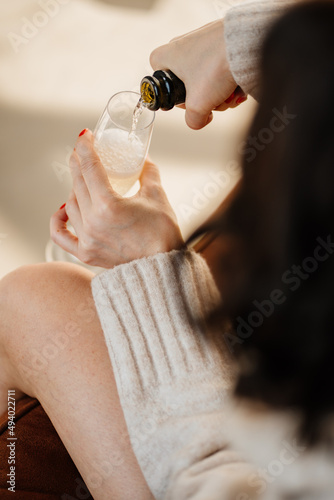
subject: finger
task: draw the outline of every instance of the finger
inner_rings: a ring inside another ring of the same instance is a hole
[[[72,178],[73,182],[73,190],[75,194],[75,198],[80,207],[80,211],[86,211],[91,209],[92,204],[89,192],[85,181],[81,173],[80,160],[76,150],[74,150],[70,158],[69,164]],[[68,210],[68,204],[67,207]]]
[[[211,112],[208,118],[208,120],[206,124],[207,125],[211,123],[214,117],[213,112]]]
[[[73,235],[67,228],[68,217],[64,205],[51,217],[50,224],[50,234],[53,241],[62,248],[66,251],[77,257],[78,253],[78,238]]]
[[[140,178],[141,190],[144,189],[149,186],[156,185],[161,185],[161,180],[160,173],[158,168],[150,159],[146,159]]]
[[[226,104],[230,104],[233,100],[234,99],[237,92],[237,90],[236,90],[231,93],[231,94],[225,101]]]
[[[213,110],[216,111],[224,111],[230,108],[230,104],[226,104],[225,102],[223,103],[219,106],[218,106]]]
[[[75,232],[79,239],[83,232],[83,220],[79,205],[74,191],[72,191],[66,204],[65,209],[70,223],[73,227]]]
[[[237,107],[241,104],[245,102],[247,100],[247,96],[243,97],[237,97],[233,100],[229,106],[229,107],[233,109]]]
[[[243,96],[239,96],[236,100],[236,101],[235,105],[238,106],[246,101],[248,97],[249,96],[245,95]]]
[[[241,104],[247,100],[247,96],[243,90],[239,87],[238,86],[233,94],[233,98],[230,100],[229,105],[230,108],[234,108]]]
[[[215,111],[224,111],[228,109],[237,107],[237,106],[246,101],[248,96],[243,92],[243,90],[238,87],[235,92],[233,92],[229,98],[223,103],[219,106],[215,108]]]
[[[231,103],[231,107],[235,107],[246,101],[248,96],[247,95],[238,85],[234,93],[234,98]]]
[[[187,124],[191,129],[196,130],[202,129],[204,127],[209,123],[212,121],[212,116],[211,118],[212,112],[211,111],[207,112],[202,112],[193,108],[186,103],[186,108],[185,119]]]
[[[247,94],[241,89],[242,88],[238,86],[235,91],[234,94],[236,98],[240,98],[239,97],[243,98],[247,98]]]
[[[147,159],[144,165],[140,178],[141,187],[136,196],[139,197],[145,197],[151,199],[160,199],[163,195],[164,191],[162,190],[160,174],[158,167],[154,163]]]
[[[207,120],[203,126],[205,126],[209,124],[213,119],[213,114],[211,111],[207,117]],[[187,109],[185,104],[181,104],[176,106],[179,108],[185,110]],[[227,104],[225,109],[227,109],[229,107]],[[221,110],[216,108],[215,108],[215,110]],[[188,112],[189,114],[189,111]],[[204,120],[203,121],[204,123]]]
[[[112,194],[116,196],[115,192],[112,189],[106,172],[94,147],[94,137],[91,131],[86,128],[80,135],[76,144],[76,150],[80,163],[80,167],[81,173],[85,182],[92,201],[92,203],[102,197],[109,196]]]

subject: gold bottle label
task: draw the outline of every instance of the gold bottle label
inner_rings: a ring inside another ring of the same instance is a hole
[[[141,97],[143,102],[148,104],[152,103],[155,99],[155,95],[153,90],[151,86],[148,82],[143,82],[141,86]]]

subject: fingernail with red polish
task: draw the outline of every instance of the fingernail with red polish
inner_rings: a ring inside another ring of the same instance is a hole
[[[84,135],[88,130],[89,129],[85,129],[81,131],[79,135],[79,137]]]
[[[236,104],[241,104],[247,100],[247,96],[243,96],[245,97],[239,97],[236,102]]]
[[[59,210],[63,209],[65,207],[66,203],[64,203],[60,208]]]
[[[235,95],[235,92],[233,92],[225,101],[226,103],[230,103],[233,99]]]

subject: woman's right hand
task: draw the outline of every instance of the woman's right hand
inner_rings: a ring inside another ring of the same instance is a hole
[[[226,54],[223,21],[219,19],[185,35],[175,38],[171,42],[156,49],[152,53],[150,59],[153,70],[168,69],[175,73],[185,84],[187,93],[185,105],[186,113],[186,122],[191,129],[200,129],[210,123],[213,117],[212,110],[222,111],[231,107],[236,107],[247,98],[243,91],[237,86],[230,69]]]

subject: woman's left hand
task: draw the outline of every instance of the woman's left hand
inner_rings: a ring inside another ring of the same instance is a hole
[[[73,182],[72,192],[67,203],[52,216],[50,223],[51,236],[54,242],[86,264],[107,268],[158,253],[182,248],[184,244],[175,214],[161,185],[158,168],[150,161],[146,160],[140,179],[141,187],[137,194],[129,198],[123,198],[112,189],[106,172],[94,147],[94,135],[87,129],[78,139],[70,160],[70,165]],[[67,227],[68,220],[72,225],[76,234],[71,233]]]

